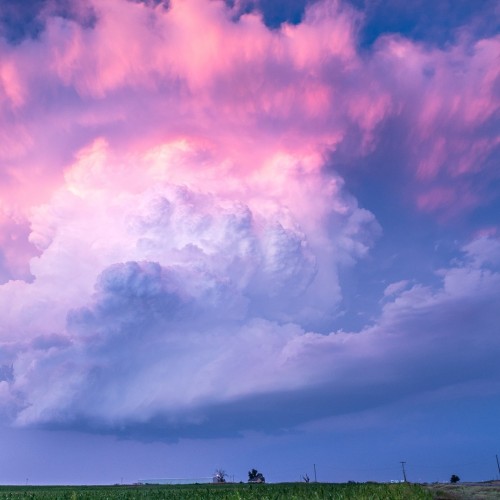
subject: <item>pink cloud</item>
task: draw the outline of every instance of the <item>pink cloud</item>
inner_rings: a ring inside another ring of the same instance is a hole
[[[472,205],[476,203],[476,199],[459,198],[458,194],[454,188],[449,186],[440,187],[436,186],[426,191],[418,196],[417,199],[418,208],[427,212],[433,212],[438,211],[441,209],[446,210],[447,213],[460,213],[466,203]]]
[[[410,156],[405,160],[414,171],[416,182],[413,189],[417,206],[428,211],[456,215],[490,201],[489,182],[498,177],[498,171],[490,158],[498,148],[499,140],[495,131],[494,121],[500,107],[500,97],[497,90],[500,74],[494,60],[500,49],[500,37],[470,42],[464,38],[457,45],[444,49],[429,48],[397,37],[387,37],[378,42],[378,52],[375,57],[378,72],[382,67],[393,75],[391,85],[394,89],[394,106],[411,127],[408,134]],[[446,188],[433,186],[433,184],[446,182]],[[447,207],[446,199],[454,204]],[[471,182],[472,176],[476,176],[475,182]]]
[[[21,83],[18,72],[18,69],[13,61],[9,58],[5,58],[0,65],[0,86],[2,93],[2,101],[7,101],[11,106],[16,107],[22,105],[24,101],[24,95],[25,91]],[[4,45],[2,52],[8,52],[8,49]]]
[[[405,155],[394,168],[404,169],[416,181],[407,185],[416,208],[450,217],[489,201],[492,196],[489,185],[498,175],[491,156],[499,145],[491,123],[498,109],[498,72],[494,61],[500,42],[498,37],[470,42],[464,36],[456,45],[440,50],[391,35],[380,39],[372,52],[361,54],[357,46],[357,27],[362,14],[338,1],[320,1],[309,7],[301,24],[270,31],[257,14],[245,14],[235,23],[232,11],[221,1],[190,0],[172,2],[169,9],[119,0],[81,3],[82,12],[94,9],[97,21],[92,27],[46,13],[46,28],[37,40],[27,40],[15,47],[1,42],[0,86],[3,104],[0,109],[2,175],[8,181],[0,186],[0,195],[11,210],[20,211],[26,220],[32,208],[49,200],[54,190],[63,183],[63,172],[81,149],[102,136],[116,150],[150,154],[173,141],[188,141],[224,159],[224,175],[202,173],[206,166],[203,161],[193,164],[191,179],[213,177],[218,190],[224,185],[253,182],[264,186],[268,168],[280,155],[315,159],[311,164],[321,180],[322,156],[345,142],[354,144],[352,156],[367,154],[380,145],[382,125],[389,118],[398,120],[407,132]],[[283,185],[278,196],[289,192],[285,175]],[[300,208],[307,210],[307,199]]]
[[[442,173],[458,185],[465,174],[480,171],[489,154],[499,143],[491,134],[481,137],[473,133],[490,120],[499,104],[494,90],[497,76],[493,59],[498,50],[498,39],[479,40],[470,48],[465,40],[447,50],[430,49],[401,38],[390,37],[380,40],[373,54],[361,56],[357,50],[356,27],[361,14],[337,2],[318,2],[309,8],[302,23],[296,26],[284,25],[281,30],[268,30],[256,14],[243,15],[236,23],[231,18],[231,11],[223,3],[198,0],[172,2],[170,9],[148,7],[141,3],[110,0],[93,5],[98,21],[94,27],[86,28],[72,20],[49,16],[41,39],[26,41],[18,47],[3,46],[2,51],[8,56],[1,72],[6,98],[19,109],[2,143],[10,146],[4,152],[33,167],[18,174],[21,179],[43,171],[52,186],[62,178],[49,172],[63,169],[73,153],[98,134],[118,142],[151,146],[166,139],[189,137],[206,140],[238,158],[240,164],[258,165],[277,149],[301,154],[336,147],[355,126],[362,132],[361,152],[372,150],[378,143],[377,127],[388,117],[400,115],[414,129],[409,146],[413,159],[408,163],[418,181],[427,182]],[[63,108],[60,99],[46,100],[47,91],[67,96]],[[62,131],[66,143],[57,154],[52,149]],[[198,33],[204,33],[203,43],[199,43]],[[42,66],[35,61],[51,61]]]
[[[431,353],[438,362],[434,331],[441,347],[457,338],[468,343],[467,332],[458,321],[450,325],[445,321],[471,299],[476,310],[491,315],[498,288],[499,274],[482,270],[499,245],[482,241],[467,247],[469,261],[446,270],[438,291],[403,280],[388,286],[382,317],[355,335],[328,332],[342,299],[339,270],[366,256],[380,231],[375,215],[359,206],[341,177],[326,168],[328,154],[343,144],[354,144],[352,156],[369,154],[383,143],[384,124],[390,119],[404,130],[403,154],[390,167],[405,170],[409,194],[417,209],[436,214],[458,214],[482,204],[488,182],[498,174],[488,161],[498,144],[491,123],[498,109],[498,72],[494,63],[500,38],[460,43],[445,49],[430,48],[392,35],[379,40],[373,50],[359,51],[356,33],[361,14],[337,1],[315,2],[299,25],[270,31],[256,14],[247,14],[234,23],[231,10],[221,1],[174,0],[168,9],[119,0],[93,1],[97,22],[91,27],[48,14],[45,32],[16,46],[0,45],[0,154],[2,211],[0,244],[7,276],[21,279],[0,284],[0,335],[14,368],[14,381],[0,381],[1,397],[16,409],[18,423],[61,422],[66,417],[95,419],[112,426],[121,419],[138,423],[166,412],[203,407],[208,399],[223,405],[239,397],[330,384],[341,396],[346,379],[359,389],[361,362],[382,395],[392,372],[402,370],[408,381],[419,368],[418,353]],[[182,391],[164,383],[173,377],[182,379]],[[490,354],[469,343],[479,358]]]

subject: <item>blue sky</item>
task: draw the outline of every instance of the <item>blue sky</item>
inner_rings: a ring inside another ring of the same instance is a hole
[[[447,481],[453,473],[468,481],[498,477],[500,393],[500,346],[499,105],[500,99],[498,1],[339,1],[218,1],[39,0],[21,3],[6,0],[0,7],[0,293],[0,482],[12,484],[89,484],[128,482],[157,477],[207,477],[220,467],[240,481],[252,467],[261,470],[269,481],[293,481],[317,467],[319,481],[400,480],[403,460],[410,481]]]

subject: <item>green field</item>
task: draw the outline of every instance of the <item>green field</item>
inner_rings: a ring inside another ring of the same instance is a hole
[[[252,485],[247,484],[203,485],[166,485],[156,486],[152,485],[136,486],[36,486],[32,487],[24,486],[0,486],[0,500],[13,500],[22,499],[45,500],[51,499],[70,500],[92,500],[160,499],[199,500],[203,499],[250,500],[304,500],[308,499],[397,500],[432,500],[432,495],[419,485],[408,484],[385,484],[371,483],[349,484],[298,483]]]

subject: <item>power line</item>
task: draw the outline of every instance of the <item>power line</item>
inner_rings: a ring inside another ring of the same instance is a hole
[[[491,455],[490,458],[484,457],[474,460],[470,460],[461,462],[457,461],[444,462],[438,461],[435,463],[422,463],[411,461],[413,474],[421,470],[423,474],[446,474],[448,470],[474,466],[481,470],[486,469],[491,470]],[[335,471],[336,476],[349,476],[355,474],[373,473],[378,474],[391,472],[391,476],[396,473],[396,466],[371,466],[365,462],[359,468],[355,465],[349,466],[345,464],[340,465],[334,462],[322,465],[325,472],[328,475]],[[407,461],[400,461],[402,473],[405,481],[408,481],[406,473],[406,465]],[[499,476],[500,474],[500,454],[497,454],[496,460]],[[313,469],[315,476],[310,479],[317,481],[317,475],[316,464],[313,464]],[[301,472],[293,469],[293,475]]]

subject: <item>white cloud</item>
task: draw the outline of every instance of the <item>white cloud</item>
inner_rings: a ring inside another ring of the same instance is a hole
[[[464,248],[468,258],[441,271],[442,286],[437,289],[401,282],[389,285],[381,318],[359,332],[327,334],[341,297],[338,269],[365,257],[380,230],[372,213],[359,207],[337,175],[325,172],[324,150],[335,149],[353,129],[359,155],[376,148],[378,127],[389,115],[413,133],[411,144],[423,144],[422,153],[394,165],[411,165],[425,192],[417,201],[424,210],[478,205],[476,194],[456,198],[470,186],[426,190],[434,176],[455,180],[490,171],[477,167],[497,145],[484,125],[494,111],[492,62],[497,53],[498,38],[479,42],[468,53],[462,45],[443,51],[393,37],[384,37],[370,55],[356,53],[356,12],[336,2],[317,2],[300,25],[269,31],[254,14],[233,22],[221,2],[175,1],[171,10],[149,10],[134,2],[95,2],[99,20],[91,30],[68,19],[51,17],[41,38],[12,47],[1,44],[0,80],[5,95],[0,112],[7,147],[0,154],[9,163],[7,203],[32,224],[31,240],[41,254],[30,261],[34,282],[11,281],[0,286],[0,330],[2,363],[13,364],[13,380],[1,381],[0,396],[19,424],[67,425],[117,433],[149,425],[153,434],[170,425],[172,433],[195,433],[195,428],[213,428],[214,416],[224,414],[224,423],[236,430],[264,427],[277,428],[331,413],[352,411],[413,392],[453,384],[464,376],[491,376],[498,350],[496,331],[498,304],[497,240],[476,240]],[[442,66],[432,79],[422,70],[433,65]],[[466,125],[485,132],[470,139]],[[436,142],[432,127],[438,127],[441,140]],[[465,70],[457,75],[455,59]],[[193,43],[202,32],[203,44]]]
[[[408,280],[403,280],[396,282],[389,285],[385,288],[384,293],[384,297],[389,297],[397,294],[404,290],[408,286],[409,282]]]
[[[400,282],[375,323],[356,333],[335,332],[325,335],[308,331],[300,323],[290,286],[294,279],[301,283],[303,269],[310,266],[310,257],[297,242],[297,234],[280,227],[278,234],[285,244],[269,241],[264,216],[257,225],[250,210],[207,195],[167,185],[137,195],[122,218],[122,230],[139,243],[146,233],[153,243],[127,247],[135,257],[144,251],[151,258],[102,264],[93,293],[78,307],[69,307],[64,336],[43,337],[20,349],[14,362],[14,378],[3,400],[16,396],[17,424],[58,426],[158,439],[171,439],[183,436],[235,433],[250,429],[273,430],[290,427],[313,418],[356,411],[425,392],[442,391],[471,379],[493,380],[498,376],[497,361],[500,349],[496,334],[500,272],[478,267],[470,258],[471,244],[464,248],[464,259],[441,271],[443,284],[434,290],[417,284],[406,290],[408,283]],[[272,315],[279,308],[296,321],[280,321]],[[306,301],[309,290],[306,286],[298,295]],[[274,305],[266,309],[262,296]],[[268,251],[273,265],[265,265]],[[258,301],[252,292],[258,286]]]
[[[263,176],[243,178],[241,184],[229,186],[210,180],[222,160],[189,144],[167,143],[160,148],[135,156],[114,154],[102,140],[84,150],[66,174],[66,183],[54,196],[51,202],[33,211],[32,238],[42,253],[31,261],[34,283],[10,282],[0,287],[3,341],[13,343],[14,380],[9,383],[13,394],[21,395],[17,424],[63,424],[83,419],[111,429],[125,421],[129,425],[166,415],[175,420],[209,404],[222,404],[246,397],[307,386],[323,369],[312,365],[300,371],[288,357],[286,345],[303,335],[308,323],[329,321],[340,299],[337,268],[362,257],[379,228],[370,213],[360,209],[336,179],[306,168],[310,159],[281,154],[265,162]],[[206,183],[194,182],[203,154]],[[315,206],[308,207],[306,197],[310,191],[316,193]]]

